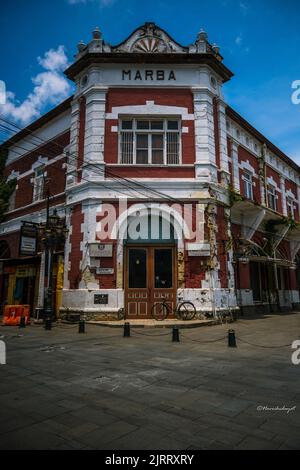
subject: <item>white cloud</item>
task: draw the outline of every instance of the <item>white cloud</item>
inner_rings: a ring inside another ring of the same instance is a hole
[[[250,48],[244,45],[244,39],[242,34],[240,33],[235,39],[234,41],[236,46],[239,48],[240,53],[244,54],[248,54],[250,52]],[[235,49],[232,53],[236,53]]]
[[[240,9],[243,15],[247,15],[250,7],[249,6],[246,2],[242,1],[239,4]]]
[[[235,42],[236,45],[241,46],[241,45],[243,41],[243,39],[241,35],[240,35],[236,37]]]
[[[66,55],[65,52],[64,46],[60,45],[57,49],[58,50],[51,49],[45,53],[44,58],[38,57],[38,61],[41,66],[47,70],[56,71],[63,70],[67,67],[68,63],[68,60]]]
[[[0,109],[0,115],[24,125],[28,124],[32,120],[40,116],[43,109],[50,104],[55,105],[71,94],[72,88],[70,84],[61,72],[69,65],[65,51],[64,46],[60,46],[56,49],[51,49],[45,53],[43,57],[37,57],[39,63],[45,70],[32,78],[34,88],[28,95],[23,102],[17,100],[15,93],[8,91],[6,97],[6,103]]]

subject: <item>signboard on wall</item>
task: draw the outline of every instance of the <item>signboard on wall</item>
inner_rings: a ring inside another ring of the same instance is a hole
[[[96,270],[96,274],[101,275],[110,275],[114,274],[114,268],[105,268],[97,267]]]
[[[37,246],[38,236],[37,227],[34,225],[26,222],[25,221],[21,227],[20,234],[19,255],[22,256],[35,256],[37,253]]]
[[[35,267],[19,266],[16,269],[16,277],[34,277],[36,272]]]
[[[89,251],[90,257],[98,258],[99,257],[112,257],[113,255],[113,247],[112,243],[91,243],[89,246]]]
[[[187,244],[188,256],[201,257],[209,257],[210,255],[210,245],[207,243],[189,243]]]
[[[100,304],[107,305],[108,303],[108,294],[95,294],[94,297],[94,304]]]

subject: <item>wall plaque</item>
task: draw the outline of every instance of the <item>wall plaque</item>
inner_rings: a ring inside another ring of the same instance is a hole
[[[19,255],[22,256],[35,256],[37,253],[37,242],[38,234],[37,229],[35,225],[29,223],[23,222],[23,225],[21,227],[20,234]]]
[[[113,253],[113,247],[112,243],[91,243],[89,246],[89,251],[90,257],[95,257],[93,258],[102,257],[112,257]]]
[[[101,304],[105,305],[108,304],[108,294],[95,294],[94,297],[94,304]]]
[[[96,270],[96,274],[101,275],[101,274],[104,275],[110,275],[114,274],[114,268],[105,268],[97,267]]]

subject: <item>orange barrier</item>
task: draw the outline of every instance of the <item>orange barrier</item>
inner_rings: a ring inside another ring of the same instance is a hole
[[[6,305],[4,309],[4,313],[3,324],[6,325],[19,325],[20,323],[21,317],[25,316],[25,324],[29,324],[30,322],[30,306],[28,305]]]

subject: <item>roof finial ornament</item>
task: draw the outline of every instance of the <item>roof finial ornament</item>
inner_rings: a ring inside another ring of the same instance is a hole
[[[99,40],[100,38],[101,40],[102,34],[98,26],[96,27],[95,28],[92,33],[93,39]]]
[[[212,46],[213,51],[217,54],[219,54],[220,47],[219,47],[215,42]]]
[[[83,41],[82,39],[78,44],[77,47],[79,53],[83,51],[85,49],[86,45]]]
[[[208,36],[204,29],[202,28],[201,28],[198,34],[197,38],[197,42],[202,41],[207,41],[208,37]]]

